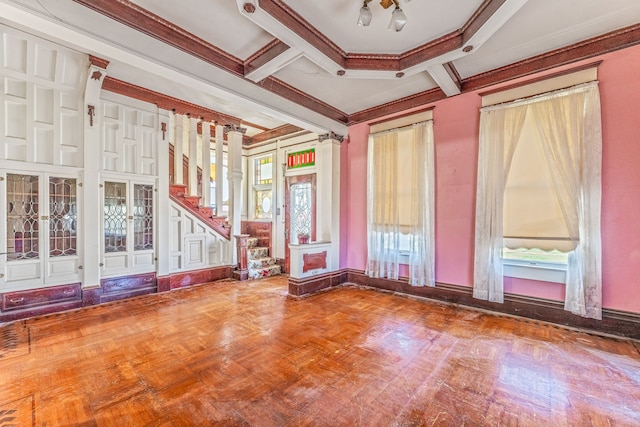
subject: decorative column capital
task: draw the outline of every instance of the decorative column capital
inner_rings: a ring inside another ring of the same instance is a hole
[[[317,136],[320,143],[328,139],[336,140],[337,141],[341,143],[344,141],[345,137],[342,135],[336,134],[335,132],[331,131],[331,132]]]
[[[244,135],[247,129],[237,125],[227,124],[229,125],[224,125],[224,132],[225,134],[231,132],[238,132]]]

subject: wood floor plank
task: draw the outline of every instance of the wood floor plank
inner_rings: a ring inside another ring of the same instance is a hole
[[[635,341],[596,336],[534,321],[494,315],[373,290],[347,286],[299,300],[288,298],[286,277],[244,282],[225,281],[2,325],[0,329],[5,344],[0,354],[0,424],[59,426],[188,426],[199,425],[260,426],[504,426],[640,426],[640,345]]]

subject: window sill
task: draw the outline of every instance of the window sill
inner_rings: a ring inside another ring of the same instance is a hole
[[[545,262],[539,262],[512,260],[503,260],[503,264],[504,268],[503,275],[507,277],[519,278],[539,281],[566,284],[566,264],[561,264]]]

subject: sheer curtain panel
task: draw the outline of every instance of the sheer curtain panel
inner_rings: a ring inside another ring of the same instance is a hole
[[[373,134],[369,140],[368,179],[368,249],[367,274],[371,277],[386,277],[392,279],[398,279],[401,250],[408,250],[409,283],[414,286],[435,286],[434,223],[434,149],[432,120],[407,127]],[[401,247],[401,240],[408,237],[408,247]]]

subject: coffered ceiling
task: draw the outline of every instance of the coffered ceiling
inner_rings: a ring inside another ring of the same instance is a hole
[[[109,61],[108,77],[194,103],[242,119],[253,136],[289,124],[319,133],[329,131],[345,134],[347,125],[434,101],[466,91],[638,43],[640,39],[640,1],[629,0],[398,0],[408,19],[402,32],[387,31],[393,7],[385,10],[374,0],[369,5],[374,17],[369,27],[356,26],[361,0],[130,0],[0,0],[0,22],[55,39],[69,46]]]

